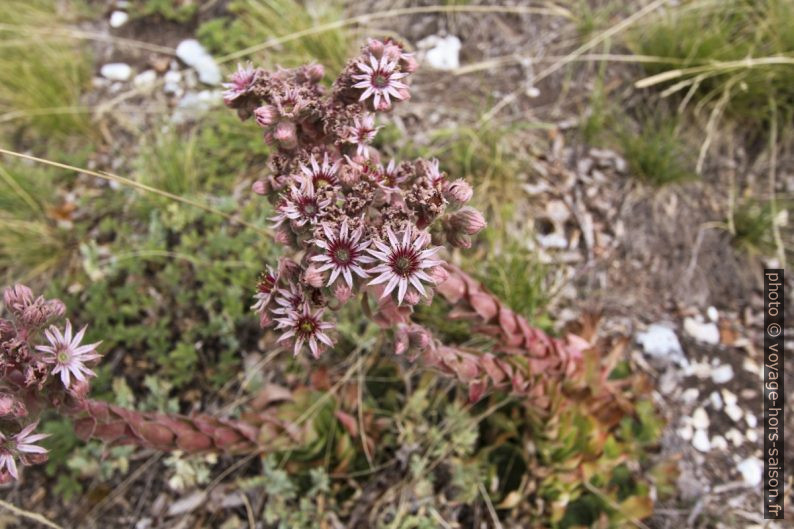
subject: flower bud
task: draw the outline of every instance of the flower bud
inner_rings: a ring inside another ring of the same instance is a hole
[[[257,108],[254,112],[255,119],[258,124],[263,127],[267,127],[273,124],[276,120],[278,116],[278,112],[276,108],[272,105],[265,105]]]
[[[472,241],[470,236],[462,232],[458,231],[452,231],[447,233],[447,239],[450,244],[455,247],[466,249],[471,249]]]
[[[278,243],[284,245],[290,245],[290,235],[283,229],[276,229],[274,233],[274,240]]]
[[[5,289],[3,297],[5,306],[9,309],[21,304],[22,306],[30,304],[33,300],[33,292],[26,286],[21,284],[17,284],[13,286]]]
[[[410,74],[414,73],[418,68],[418,63],[413,54],[403,54],[401,57],[401,61],[400,66],[403,71]]]
[[[275,140],[279,143],[282,148],[287,149],[292,149],[297,146],[297,140],[296,127],[294,123],[286,121],[283,121],[278,123],[275,130],[274,135]]]
[[[458,179],[448,185],[444,193],[445,198],[451,203],[456,206],[465,204],[467,202],[473,197],[473,189],[467,182],[461,179]]]
[[[283,279],[288,282],[297,280],[300,276],[301,270],[299,265],[291,259],[283,257],[279,259],[277,270],[278,277]]]
[[[442,266],[434,266],[429,272],[430,277],[434,281],[436,285],[446,282],[449,277],[448,271]]]
[[[384,46],[383,53],[386,57],[389,62],[398,61],[401,57],[403,53],[402,48],[394,44],[389,43]]]
[[[305,283],[314,288],[321,288],[323,285],[323,273],[318,270],[318,268],[313,265],[309,265],[303,275],[303,279]]]
[[[13,396],[7,393],[0,393],[0,417],[2,417],[11,415],[17,417],[26,416],[27,411],[23,403],[18,400]]]
[[[88,394],[90,387],[90,383],[86,380],[81,381],[77,380],[70,385],[69,391],[74,398],[78,400],[84,400]]]
[[[413,306],[418,304],[421,300],[421,295],[415,290],[411,287],[406,293],[404,297],[404,303],[409,306]]]
[[[375,39],[369,39],[367,48],[372,55],[378,59],[382,57],[384,51],[385,45],[382,41]]]
[[[263,196],[267,194],[269,189],[268,182],[261,180],[256,180],[252,185],[252,191],[256,194]]]
[[[315,83],[319,82],[323,78],[324,74],[324,67],[320,64],[314,64],[308,65],[307,70],[307,75],[310,80]]]
[[[345,304],[352,296],[352,292],[351,288],[341,281],[337,281],[333,291],[334,295],[341,305]]]
[[[450,216],[449,221],[451,227],[454,231],[458,231],[470,235],[474,235],[483,229],[487,224],[482,214],[474,208],[468,207],[464,207]]]
[[[66,306],[61,300],[57,299],[53,299],[48,301],[45,308],[45,311],[48,315],[48,319],[53,318],[59,318],[65,315],[66,311]]]
[[[261,328],[267,328],[272,322],[272,320],[268,314],[267,311],[262,311],[260,314],[260,319],[259,323]]]
[[[423,352],[432,346],[432,338],[429,332],[424,328],[418,325],[412,325],[408,333],[410,348]]]

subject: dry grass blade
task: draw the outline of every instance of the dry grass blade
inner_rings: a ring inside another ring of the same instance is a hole
[[[71,28],[59,27],[46,27],[0,23],[0,31],[18,32],[24,35],[36,35],[37,40],[57,39],[66,37],[78,40],[91,40],[110,43],[119,47],[130,47],[152,52],[170,55],[175,55],[175,50],[172,48],[137,40],[119,37],[110,35]]]
[[[735,61],[719,61],[706,65],[687,68],[670,70],[651,76],[641,79],[635,82],[635,87],[640,88],[647,88],[658,84],[688,76],[697,74],[708,73],[716,75],[735,70],[758,68],[764,66],[783,65],[794,66],[794,57],[780,56],[770,56],[772,57],[751,58]]]
[[[7,502],[3,500],[0,500],[0,507],[7,509],[14,514],[36,522],[42,525],[55,529],[63,529],[63,528],[39,514],[27,511]]]
[[[494,58],[462,66],[452,72],[455,76],[469,74],[517,63],[529,61],[537,64],[549,62],[566,60],[568,55],[551,55],[540,57],[536,57],[528,55],[515,54],[507,56]],[[645,55],[621,54],[585,54],[571,59],[572,62],[610,62],[633,63],[657,63],[661,64],[682,63],[681,59],[675,58]]]
[[[245,226],[264,235],[270,236],[271,232],[267,229],[248,222],[237,217],[224,212],[213,207],[181,196],[158,189],[112,173],[94,171],[25,154],[0,148],[0,154],[4,154],[55,167],[89,175],[109,181],[114,181],[120,184],[142,191],[154,194],[201,209],[208,212],[221,216],[232,222]]]

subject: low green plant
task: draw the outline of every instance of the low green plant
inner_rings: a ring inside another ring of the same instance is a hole
[[[91,136],[90,114],[80,105],[80,96],[90,79],[91,63],[85,48],[80,41],[69,35],[70,30],[63,22],[74,16],[80,2],[73,1],[58,3],[46,0],[4,0],[0,5],[0,46],[4,52],[0,54],[0,128],[13,130],[20,124],[31,126],[22,135],[33,135],[38,140],[53,138],[61,139]]]
[[[233,0],[228,7],[230,16],[209,21],[198,28],[198,37],[210,50],[219,55],[228,55],[270,40],[294,35],[314,27],[335,22],[343,18],[343,10],[337,2],[321,2],[317,1],[299,2],[295,0]],[[319,62],[334,74],[340,72],[354,48],[356,40],[348,28],[336,28],[293,39],[254,55],[257,63],[267,67],[279,66],[290,67],[313,61]]]
[[[643,117],[634,125],[622,125],[617,132],[617,139],[623,155],[628,163],[631,175],[646,183],[659,187],[691,180],[697,177],[695,172],[696,156],[694,150],[681,134],[678,120],[662,114]]]
[[[627,34],[627,42],[633,53],[661,58],[659,62],[644,63],[645,73],[656,78],[645,80],[640,86],[660,86],[669,94],[679,94],[682,106],[690,101],[697,109],[707,108],[741,120],[744,128],[748,125],[764,128],[769,120],[775,104],[783,115],[791,116],[794,111],[794,99],[789,88],[794,81],[791,56],[794,51],[794,5],[788,0],[729,0],[717,3],[706,0],[696,0],[691,2],[683,2],[660,11],[658,15],[638,24],[635,29]]]
[[[145,1],[132,4],[131,15],[135,18],[150,16],[159,16],[166,20],[184,24],[195,17],[199,8],[199,4],[198,0],[145,0]]]

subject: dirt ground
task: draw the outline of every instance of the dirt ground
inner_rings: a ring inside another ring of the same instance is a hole
[[[768,162],[737,133],[735,140],[719,144],[710,154],[701,180],[661,189],[644,186],[633,178],[622,155],[601,145],[585,145],[576,127],[586,113],[595,65],[579,62],[535,82],[534,78],[554,61],[543,59],[569,53],[575,29],[557,18],[538,15],[472,14],[434,15],[403,17],[378,22],[413,45],[430,35],[455,35],[461,39],[461,65],[514,54],[532,58],[509,65],[463,75],[421,67],[412,86],[412,102],[397,113],[396,120],[417,142],[428,141],[428,130],[459,126],[474,126],[483,114],[512,92],[519,95],[492,118],[503,123],[529,122],[539,127],[516,133],[516,140],[538,155],[521,173],[523,195],[516,198],[521,222],[532,223],[540,237],[526,242],[552,263],[563,282],[551,304],[560,329],[584,314],[599,314],[602,335],[631,337],[630,359],[656,381],[655,401],[668,422],[658,456],[678,458],[679,472],[677,497],[657,505],[647,527],[776,527],[761,518],[761,490],[741,473],[761,456],[762,270],[772,261],[735,249],[727,232],[718,226],[726,218],[730,187],[764,182]],[[127,478],[113,491],[114,497],[94,507],[94,520],[100,512],[126,526],[146,529],[135,522],[142,513],[156,512],[157,495],[149,493],[155,473],[146,471],[158,458],[148,455],[134,462]],[[95,156],[96,167],[118,171],[123,169],[124,140],[146,126],[147,114],[124,113],[124,121],[107,116],[102,127],[114,140],[109,151]],[[193,28],[169,23],[155,27],[143,22],[131,22],[111,34],[172,47],[189,36]],[[109,62],[127,62],[140,71],[169,59],[165,56],[96,43],[96,67]],[[682,356],[652,357],[637,340],[656,322],[670,328],[679,340]],[[789,148],[777,162],[783,192],[794,192],[794,153]],[[620,85],[637,73],[633,66],[609,66],[607,84]],[[95,104],[119,96],[100,82],[86,100]],[[173,112],[174,99],[158,91],[145,105]],[[794,469],[794,432],[789,418],[787,425],[787,465]],[[355,7],[354,12],[376,11],[390,7],[383,1]],[[719,331],[716,341],[697,333],[705,327]],[[142,104],[140,94],[118,103],[133,106]],[[794,363],[786,363],[788,386],[793,385]],[[727,373],[730,365],[731,377],[714,376],[714,372]],[[787,416],[794,417],[790,396]],[[790,275],[786,290],[794,293]]]

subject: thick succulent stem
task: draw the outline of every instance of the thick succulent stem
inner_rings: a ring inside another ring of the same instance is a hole
[[[181,450],[189,453],[218,452],[233,454],[257,452],[262,449],[259,440],[259,426],[246,422],[219,418],[204,414],[188,416],[150,412],[142,412],[90,399],[86,399],[64,410],[74,417],[76,434],[82,439],[96,438],[112,444],[123,445],[136,445],[164,451]]]

